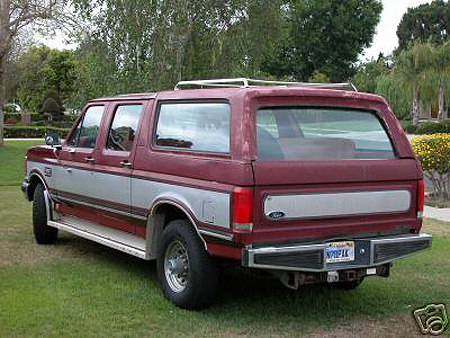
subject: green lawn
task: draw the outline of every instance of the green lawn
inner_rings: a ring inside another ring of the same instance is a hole
[[[165,300],[157,284],[154,262],[147,262],[60,231],[58,244],[47,246],[37,245],[33,238],[31,220],[31,204],[25,200],[18,186],[23,176],[23,154],[34,142],[7,142],[6,147],[0,150],[0,337],[134,337],[213,336],[217,337],[296,336],[307,334],[315,337],[332,336],[413,336],[418,334],[411,311],[428,303],[446,303],[450,312],[450,224],[431,220],[425,221],[425,231],[434,234],[433,250],[396,262],[389,279],[376,277],[368,278],[357,290],[345,291],[319,286],[306,286],[295,292],[285,288],[276,280],[236,268],[226,269],[222,277],[219,297],[216,305],[201,312],[181,310]],[[449,336],[450,328],[444,333]]]
[[[402,260],[395,265],[390,278],[369,277],[356,291],[344,291],[318,286],[307,286],[296,292],[284,288],[278,281],[237,269],[226,270],[223,274],[218,302],[212,308],[199,312],[180,310],[164,299],[156,282],[155,265],[74,236],[62,232],[57,245],[41,246],[34,243],[30,216],[31,206],[23,197],[17,186],[9,187],[2,186],[0,192],[0,337],[26,337],[47,336],[51,337],[168,336],[227,336],[297,336],[301,333],[311,333],[317,336],[339,332],[347,335],[357,330],[363,334],[381,332],[414,335],[417,331],[411,315],[411,310],[431,302],[446,302],[450,307],[450,272],[449,267],[450,245],[450,232],[448,223],[427,220],[426,230],[435,234],[433,250]]]
[[[0,148],[0,186],[16,185],[20,184],[24,177],[24,158],[27,149],[35,145],[40,142],[34,141],[6,141],[4,147]]]

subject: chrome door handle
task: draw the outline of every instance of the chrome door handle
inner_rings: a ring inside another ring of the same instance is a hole
[[[96,160],[94,158],[90,157],[86,157],[83,159],[87,162],[92,163]]]
[[[68,167],[64,167],[62,168],[69,172],[72,172],[72,169]]]
[[[125,161],[121,161],[120,164],[125,167],[129,167],[127,168],[131,167],[132,164],[128,161],[126,159]]]
[[[74,154],[75,153],[75,149],[74,148],[70,148],[68,151],[69,153]]]

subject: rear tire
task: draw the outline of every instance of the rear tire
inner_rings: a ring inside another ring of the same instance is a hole
[[[206,251],[204,245],[199,236],[190,223],[186,220],[173,220],[163,231],[159,245],[157,255],[157,276],[164,296],[178,306],[187,309],[201,309],[210,306],[214,301],[216,296],[218,281],[218,274],[216,262],[212,259]]]
[[[56,242],[58,233],[58,229],[48,226],[47,221],[46,205],[45,203],[44,188],[42,184],[38,183],[36,187],[34,192],[32,212],[33,218],[33,227],[35,239],[38,244],[52,244]]]

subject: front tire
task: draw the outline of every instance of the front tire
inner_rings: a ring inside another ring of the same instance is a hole
[[[32,213],[33,217],[33,228],[35,239],[38,244],[52,244],[56,242],[58,233],[58,229],[48,226],[47,222],[46,203],[45,205],[44,187],[40,182],[36,187],[34,192],[33,201]]]
[[[218,273],[216,264],[206,251],[204,245],[199,236],[190,223],[186,220],[176,220],[169,223],[167,227],[163,231],[157,254],[157,276],[164,296],[178,306],[187,309],[201,309],[209,306],[214,302],[217,290],[218,280]]]

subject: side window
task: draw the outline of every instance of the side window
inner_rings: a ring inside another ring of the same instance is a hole
[[[134,141],[139,120],[142,109],[142,105],[124,105],[117,108],[109,131],[107,143],[107,149],[119,151],[130,151]]]
[[[230,108],[228,104],[224,103],[165,103],[160,106],[159,115],[156,128],[156,134],[153,142],[158,146],[200,151],[228,153],[230,148],[229,133],[230,135]]]
[[[73,147],[88,148],[94,149],[100,124],[101,120],[104,110],[104,106],[91,106],[86,111],[82,120],[77,127],[71,137],[68,143]]]

